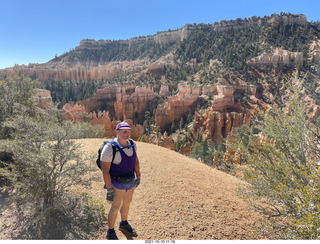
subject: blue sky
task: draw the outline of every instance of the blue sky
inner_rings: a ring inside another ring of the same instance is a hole
[[[43,63],[76,47],[82,39],[88,38],[93,39],[109,39],[113,40],[126,39],[133,37],[151,35],[161,31],[180,28],[186,24],[201,23],[213,23],[218,21],[257,16],[264,16],[282,12],[296,14],[305,14],[308,21],[320,21],[320,0],[267,0],[148,0],[38,0],[0,0],[0,69],[18,64]]]

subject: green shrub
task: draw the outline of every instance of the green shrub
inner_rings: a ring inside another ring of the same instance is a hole
[[[90,230],[96,230],[102,223],[102,209],[100,204],[85,196],[80,197],[70,193],[70,188],[76,185],[89,186],[94,178],[90,173],[96,170],[94,163],[95,157],[80,151],[81,146],[73,139],[83,137],[86,133],[91,134],[91,127],[86,124],[80,126],[72,122],[61,119],[61,113],[55,108],[45,111],[36,108],[34,103],[31,79],[18,76],[12,79],[0,80],[0,87],[8,91],[6,95],[0,98],[0,107],[7,117],[0,117],[1,134],[0,149],[1,170],[0,179],[4,179],[4,186],[10,191],[10,200],[16,205],[16,232],[22,231],[16,234],[22,239],[86,239],[91,235]],[[22,93],[27,96],[20,99]],[[90,128],[85,133],[84,127]],[[8,101],[15,102],[9,106]]]
[[[320,172],[318,163],[320,156],[319,137],[320,139],[319,129],[309,121],[307,119],[307,111],[305,107],[304,101],[299,95],[299,91],[300,87],[297,81],[293,79],[293,83],[289,88],[290,92],[287,97],[287,112],[283,112],[281,108],[275,107],[257,117],[254,123],[254,128],[260,131],[259,135],[253,133],[255,130],[246,130],[251,133],[245,137],[244,143],[236,144],[234,150],[240,153],[241,163],[247,165],[246,170],[244,172],[244,178],[249,184],[242,188],[243,197],[247,200],[252,200],[253,206],[262,213],[268,216],[268,226],[266,220],[262,226],[265,235],[273,239],[320,239]]]

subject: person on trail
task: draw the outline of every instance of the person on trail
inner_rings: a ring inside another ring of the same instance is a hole
[[[116,127],[116,131],[117,137],[103,147],[100,158],[102,166],[103,177],[107,191],[107,199],[110,204],[111,202],[111,208],[108,214],[108,230],[106,236],[107,239],[112,240],[117,240],[118,238],[114,229],[115,224],[119,210],[121,215],[121,222],[119,226],[120,231],[127,236],[133,237],[137,237],[137,232],[128,222],[128,218],[129,208],[131,203],[134,190],[140,183],[140,169],[139,160],[136,153],[137,149],[134,141],[130,138],[131,132],[131,126],[125,121],[119,123]],[[116,146],[115,155],[112,147]]]

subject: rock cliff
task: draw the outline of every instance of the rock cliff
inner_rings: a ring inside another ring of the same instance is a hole
[[[280,62],[281,64],[288,65],[302,65],[303,63],[303,53],[301,52],[292,52],[278,48],[277,48],[272,51],[268,53],[264,53],[259,56],[254,58],[247,62],[248,65],[276,65]]]
[[[101,40],[97,41],[92,39],[85,39],[81,41],[80,42],[79,46],[76,47],[76,49],[94,49],[98,50],[104,48],[105,45],[117,42],[120,44],[127,45],[130,47],[133,45],[149,41],[154,41],[160,45],[164,45],[172,43],[179,41],[183,41],[183,39],[187,38],[189,35],[196,27],[195,27],[191,25],[187,25],[177,30],[162,31],[154,35],[152,35],[132,38],[128,40],[111,41],[109,40]]]
[[[78,101],[76,104],[70,103],[65,104],[63,108],[66,118],[75,121],[89,120],[94,125],[99,124],[104,126],[105,130],[104,136],[114,136],[115,125],[120,121],[125,120],[131,121],[132,125],[132,137],[135,139],[139,138],[143,133],[142,124],[144,115],[147,110],[152,111],[156,106],[156,99],[159,94],[154,92],[152,88],[148,87],[137,87],[131,84],[121,85],[123,86],[114,85],[110,85],[98,90],[92,98],[82,101]],[[168,87],[164,86],[162,90],[162,95],[166,93]]]
[[[313,41],[310,46],[311,54],[311,58],[310,56],[311,61],[313,59],[315,63],[319,63],[320,59],[320,40],[316,40],[318,41]]]
[[[76,104],[69,103],[64,105],[65,117],[74,121],[80,121],[89,120],[93,124],[100,124],[105,126],[105,136],[113,136],[116,121],[125,120],[131,120],[137,127],[133,133],[136,138],[143,134],[142,126],[143,118],[146,111],[152,112],[155,108],[155,125],[163,129],[171,125],[172,121],[178,121],[182,118],[197,111],[199,105],[206,101],[206,95],[200,96],[200,86],[191,86],[184,84],[179,84],[177,95],[169,96],[169,92],[167,84],[162,86],[159,93],[154,92],[152,88],[148,87],[136,87],[130,83],[122,86],[110,85],[98,90],[92,98],[84,101],[80,101]],[[213,140],[220,144],[223,138],[227,137],[233,127],[237,127],[243,124],[249,124],[251,117],[249,113],[245,112],[240,103],[235,103],[234,98],[234,88],[230,86],[217,85],[206,86],[207,90],[204,94],[211,92],[214,94],[211,102],[211,107],[205,112],[196,112],[194,126],[191,130],[194,135],[202,127],[204,139]],[[244,87],[240,86],[237,90],[248,90],[248,96],[255,99],[255,86],[248,86]],[[171,139],[165,137],[156,141],[164,141],[168,144]],[[157,105],[157,101],[160,97],[164,99],[164,103]],[[156,142],[160,145],[162,143]]]
[[[85,112],[100,111],[108,111],[111,118],[116,118],[122,120],[129,119],[133,119],[135,123],[142,123],[142,121],[144,114],[147,110],[150,110],[156,106],[156,98],[159,93],[155,93],[151,87],[137,87],[132,84],[126,84],[121,86],[115,85],[110,85],[98,90],[93,97],[84,101],[79,101],[79,105],[80,104],[85,107]]]
[[[79,56],[67,55],[65,57],[54,59],[46,63],[40,64],[33,64],[18,66],[29,77],[43,81],[50,79],[57,80],[72,80],[77,81],[90,79],[95,80],[107,79],[119,75],[126,73],[138,68],[153,71],[156,69],[163,68],[163,64],[149,62],[148,59],[136,59],[128,61],[127,60],[117,61],[108,61],[102,58],[98,60],[94,59],[80,60]],[[98,41],[87,39],[80,41],[79,46],[75,47],[75,51],[83,50],[98,51],[104,49],[106,49],[108,44],[116,43],[118,45],[125,45],[129,47],[142,43],[153,41],[161,46],[170,44],[181,41],[188,36],[195,27],[191,25],[187,25],[177,30],[160,32],[154,35],[145,37],[133,38],[126,40],[111,41],[107,40],[100,40]],[[7,69],[0,71],[9,75],[15,73],[14,68],[7,68]]]
[[[194,137],[200,129],[202,133],[202,138],[207,140],[211,140],[217,143],[222,143],[223,138],[226,138],[230,133],[233,128],[238,127],[244,124],[250,125],[251,115],[249,111],[245,111],[241,104],[234,102],[234,88],[230,86],[226,86],[219,85],[217,88],[217,92],[218,94],[214,96],[212,101],[212,105],[207,111],[203,112],[200,111],[195,113],[194,126],[190,130]],[[248,86],[248,95],[254,97],[256,92],[254,86]]]
[[[232,29],[242,28],[246,28],[259,27],[263,24],[263,19],[257,17],[253,17],[250,19],[246,19],[244,20],[240,19],[234,20],[230,20],[228,21],[224,20],[218,23],[214,23],[212,26],[215,31],[224,31]],[[285,25],[292,24],[298,24],[302,25],[307,23],[307,19],[305,15],[301,14],[294,15],[290,14],[285,14],[287,15],[274,15],[270,17],[267,21],[271,28],[273,28],[277,26],[281,23]]]
[[[164,134],[159,136],[159,138],[158,136],[154,142],[153,140],[153,144],[155,144],[159,146],[167,148],[173,151],[174,151],[174,145],[172,137],[167,135],[166,131]]]
[[[287,15],[275,15],[270,18],[268,22],[271,24],[271,28],[273,28],[277,26],[281,23],[285,24],[283,25],[294,24],[298,24],[302,25],[307,23],[307,19],[305,15],[301,14],[295,15],[289,14],[285,14]]]
[[[36,91],[35,98],[39,108],[46,109],[51,108],[53,107],[53,103],[51,95],[51,92],[49,90],[41,89],[37,89]]]
[[[104,77],[106,79],[132,71],[136,67],[141,67],[148,68],[145,65],[145,61],[141,60],[128,61],[118,62],[109,62],[103,61],[99,62],[91,61],[86,61],[86,62],[74,60],[63,59],[59,61],[53,61],[53,60],[43,64],[33,64],[18,66],[18,68],[24,72],[24,74],[32,78],[33,79],[37,79],[41,81],[51,80],[72,80],[76,81],[92,79],[90,80],[100,80]],[[14,75],[16,66],[12,68],[8,68],[4,70],[0,72],[9,75]]]
[[[197,108],[197,106],[201,104],[203,100],[200,96],[200,87],[191,87],[187,85],[183,84],[179,84],[178,88],[178,92],[176,95],[168,97],[166,102],[162,104],[159,104],[156,110],[155,117],[155,122],[156,126],[158,126],[162,128],[172,123],[172,121],[177,121],[190,112],[194,113]]]
[[[219,112],[211,109],[202,114],[196,113],[194,125],[190,130],[194,137],[201,128],[202,133],[203,131],[202,138],[204,140],[209,140],[213,141],[217,143],[222,143],[223,139],[227,137],[233,128],[238,127],[244,124],[250,126],[251,117],[250,113],[226,112]]]
[[[32,64],[20,66],[24,73],[34,79],[38,79],[41,81],[52,80],[96,80],[107,79],[116,76],[125,74],[138,69],[142,72],[158,73],[161,77],[167,67],[172,67],[181,65],[181,60],[178,56],[174,44],[178,44],[198,31],[200,32],[215,31],[227,31],[231,29],[237,29],[245,27],[249,28],[258,26],[268,30],[280,24],[296,24],[303,25],[308,23],[305,15],[297,15],[287,14],[285,15],[273,15],[269,17],[260,18],[254,17],[250,19],[242,19],[223,21],[209,25],[200,24],[198,25],[186,25],[179,29],[175,30],[163,31],[156,34],[144,37],[137,37],[126,40],[97,40],[87,39],[81,40],[79,45],[72,50],[43,64]],[[263,54],[249,61],[247,65],[253,65],[276,64],[279,60],[284,64],[296,64],[300,65],[302,62],[302,53],[298,52],[291,52],[277,48],[272,52]],[[167,63],[161,60],[166,55],[173,55],[175,61]],[[319,48],[316,48],[312,53],[314,60],[320,60]],[[197,65],[197,60],[193,58],[187,62],[190,69]],[[0,70],[0,73],[10,74],[15,72],[13,68],[8,68],[4,70]],[[157,53],[162,52],[161,55],[150,54],[150,57],[148,51],[154,47]],[[261,40],[261,45],[265,47],[265,42],[262,35]],[[167,49],[163,47],[171,47]]]

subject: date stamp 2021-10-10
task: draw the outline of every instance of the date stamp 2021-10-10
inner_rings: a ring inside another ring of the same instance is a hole
[[[176,243],[175,240],[145,240],[145,243],[148,244],[169,244]]]

